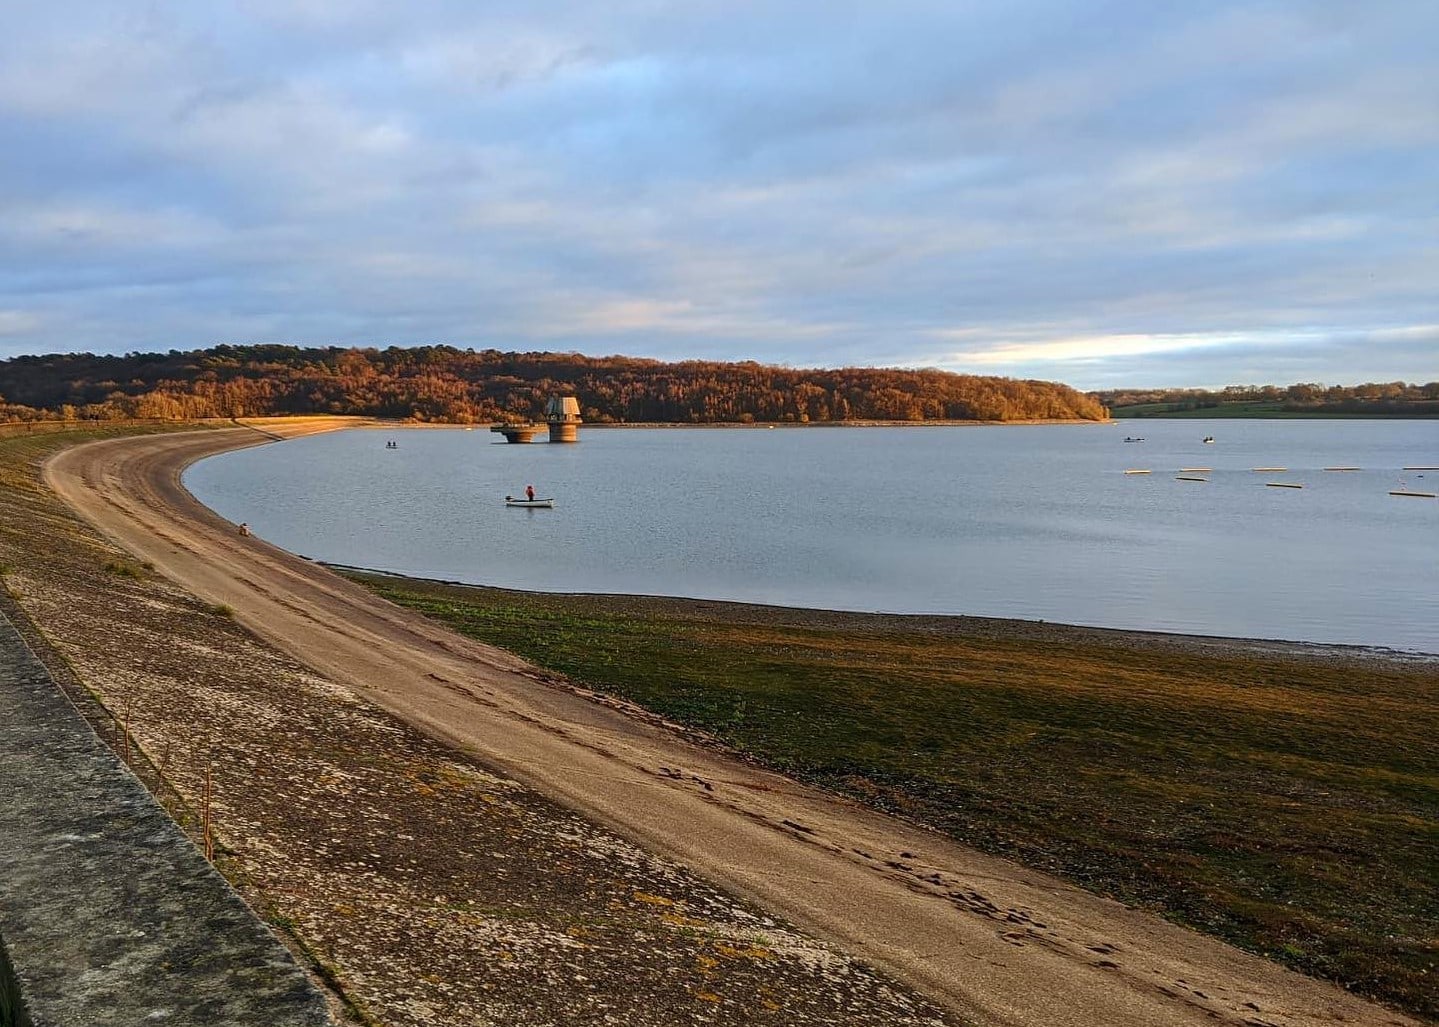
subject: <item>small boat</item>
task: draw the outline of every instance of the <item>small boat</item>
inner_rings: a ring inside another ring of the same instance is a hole
[[[507,507],[512,507],[542,509],[551,509],[554,505],[554,498],[538,498],[533,500],[520,497],[506,496],[505,503]]]
[[[1123,441],[1127,443],[1141,443],[1145,441],[1145,439],[1141,437],[1126,437]]]
[[[1205,444],[1211,444],[1215,443],[1215,438],[1212,436],[1207,436],[1201,441]]]
[[[1404,496],[1418,498],[1439,498],[1439,494],[1433,493],[1404,490],[1395,490],[1388,493],[1392,496]]]

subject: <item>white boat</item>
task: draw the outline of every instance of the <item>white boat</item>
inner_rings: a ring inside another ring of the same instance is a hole
[[[553,498],[536,499],[531,500],[529,499],[506,496],[505,501],[506,507],[537,508],[549,509],[554,507],[554,502]]]

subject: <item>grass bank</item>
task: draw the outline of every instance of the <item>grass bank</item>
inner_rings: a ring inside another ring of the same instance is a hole
[[[1190,640],[1015,622],[829,613],[682,600],[533,594],[354,574],[383,596],[600,690],[624,696],[674,720],[702,729],[759,761],[934,827],[963,842],[1024,861],[1431,1019],[1439,1012],[1439,666],[1297,647]]]

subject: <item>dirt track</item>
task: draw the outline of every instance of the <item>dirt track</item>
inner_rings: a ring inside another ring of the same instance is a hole
[[[434,736],[447,740],[641,844],[686,865],[911,983],[941,1003],[986,1025],[1243,1025],[1410,1024],[1414,1021],[1180,928],[705,749],[667,727],[556,686],[519,658],[466,639],[389,604],[322,568],[238,532],[184,492],[178,474],[195,458],[269,440],[247,429],[106,440],[62,452],[45,469],[51,487],[109,536],[208,602],[226,604],[255,633]]]

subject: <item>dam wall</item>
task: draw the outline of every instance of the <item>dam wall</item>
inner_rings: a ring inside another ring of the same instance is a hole
[[[326,1000],[288,952],[72,706],[7,618],[0,614],[0,1027],[115,1027],[145,1023],[223,1027],[326,1027],[332,1023]]]

